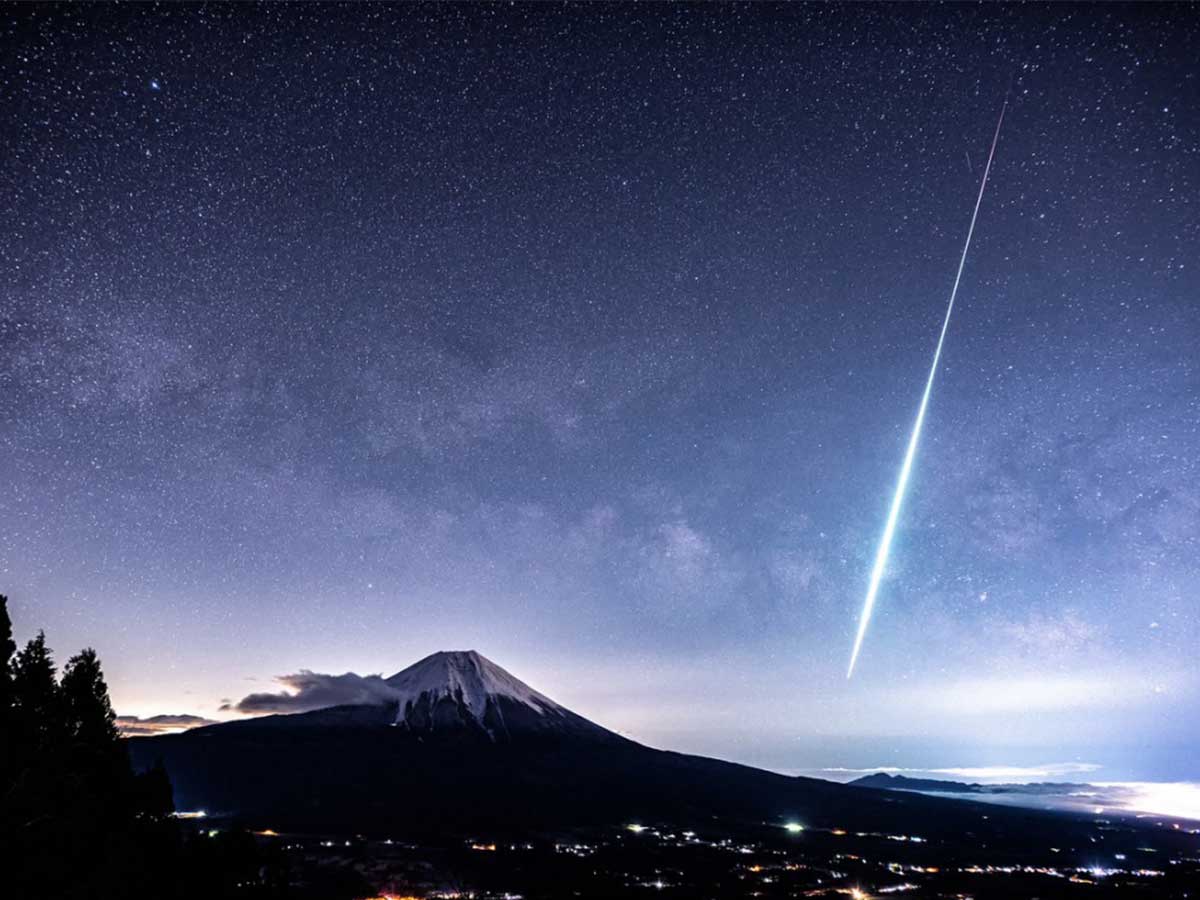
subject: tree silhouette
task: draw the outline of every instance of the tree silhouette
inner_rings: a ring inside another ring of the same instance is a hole
[[[12,637],[11,620],[7,609],[8,597],[0,593],[0,713],[7,712],[11,704],[11,681],[10,666],[12,657],[16,650],[16,645]]]
[[[268,876],[258,844],[246,831],[224,831],[216,841],[197,832],[186,842],[174,817],[171,783],[161,764],[143,773],[134,773],[118,729],[99,658],[90,647],[71,657],[58,680],[53,657],[41,631],[17,654],[5,597],[0,594],[0,850],[7,860],[0,876],[0,896],[21,900],[28,897],[77,896],[100,900],[156,896],[181,900],[248,895],[245,888],[258,886],[250,896],[279,896],[281,875]]]
[[[115,718],[97,654],[89,647],[68,661],[63,673],[60,688],[68,738],[80,744],[100,748],[119,748],[119,738],[115,723]]]
[[[49,749],[54,740],[61,737],[63,732],[59,689],[56,679],[56,670],[51,653],[46,645],[44,632],[40,631],[14,658],[11,669],[14,730],[20,755],[28,756],[39,751]]]
[[[10,666],[16,645],[12,638],[11,620],[7,608],[8,597],[0,593],[0,797],[5,796],[10,785],[13,772],[12,748],[14,740],[12,714],[12,686]]]

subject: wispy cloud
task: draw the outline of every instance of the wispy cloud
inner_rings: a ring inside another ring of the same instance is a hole
[[[269,692],[253,693],[234,703],[226,703],[220,707],[222,711],[234,711],[252,714],[301,712],[341,705],[383,705],[395,699],[396,691],[379,675],[362,676],[354,673],[334,675],[302,670],[298,673],[278,676],[275,680],[289,690],[273,693]]]
[[[137,716],[117,716],[116,721],[117,730],[123,737],[150,736],[161,734],[176,733],[205,725],[215,724],[214,720],[190,714],[169,714],[141,718]]]
[[[999,778],[1029,779],[1036,778],[1055,778],[1098,771],[1103,767],[1093,763],[1055,763],[1036,766],[976,766],[939,768],[931,770],[934,774],[943,774],[957,777],[986,779]]]

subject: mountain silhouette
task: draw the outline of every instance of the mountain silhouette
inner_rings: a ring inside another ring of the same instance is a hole
[[[146,768],[162,760],[174,785],[177,808],[233,815],[256,827],[300,831],[400,835],[564,828],[649,821],[708,824],[723,820],[918,836],[1003,845],[1076,836],[1086,842],[1088,823],[1082,818],[972,803],[784,775],[724,761],[651,748],[621,736],[561,706],[473,650],[435,653],[386,680],[390,693],[377,704],[332,707],[304,713],[266,716],[201,727],[179,734],[129,738],[128,745],[136,767]]]

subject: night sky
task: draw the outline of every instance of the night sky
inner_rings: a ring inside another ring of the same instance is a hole
[[[120,713],[206,715],[297,670],[391,674],[433,650],[474,648],[577,712],[651,744],[785,769],[999,766],[1110,779],[1196,779],[1200,724],[1200,7],[325,6],[298,7],[16,7],[0,10],[0,578],[21,640],[44,627],[60,661],[86,644],[98,648]],[[1011,97],[886,579],[853,681],[844,676],[864,592],[1005,92]]]

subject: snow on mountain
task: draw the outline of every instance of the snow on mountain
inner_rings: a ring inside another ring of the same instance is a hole
[[[208,727],[253,732],[269,729],[340,730],[391,726],[423,739],[436,735],[458,740],[472,735],[485,737],[489,742],[503,742],[530,737],[578,738],[609,743],[626,740],[549,699],[475,651],[440,651],[387,678],[354,675],[326,676],[304,671],[286,683],[301,685],[297,694],[258,694],[247,698],[277,708],[281,702],[292,705],[313,699],[303,694],[319,693],[320,706],[297,712],[261,716]],[[338,693],[345,693],[349,684],[349,697],[339,702]],[[321,691],[307,690],[313,684]]]
[[[583,721],[555,702],[532,688],[475,651],[441,651],[427,657],[387,679],[386,683],[394,693],[397,707],[394,723],[415,730],[429,730],[462,725],[480,725],[493,737],[516,726],[524,730],[558,730]]]
[[[398,716],[402,718],[406,708],[424,695],[460,700],[476,719],[482,720],[490,697],[503,697],[526,706],[540,714],[561,711],[561,707],[474,650],[436,652],[387,679],[386,683],[395,691],[400,710]]]

